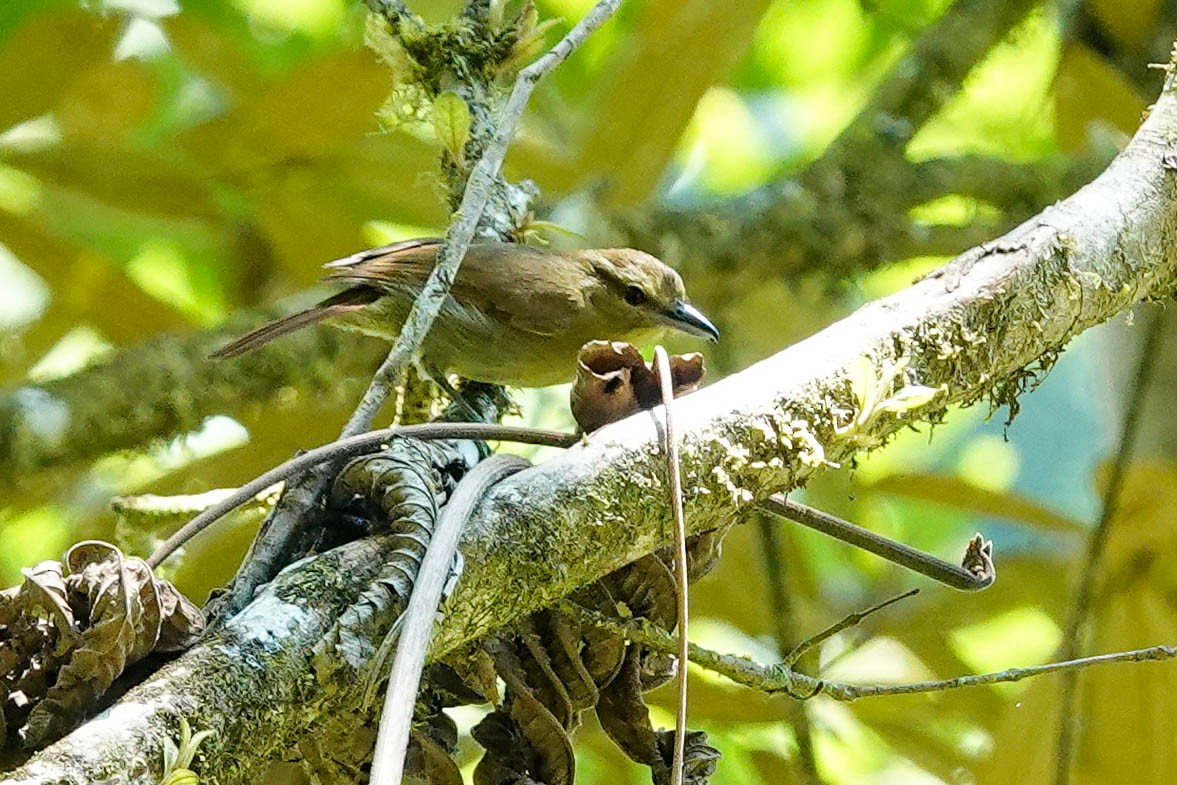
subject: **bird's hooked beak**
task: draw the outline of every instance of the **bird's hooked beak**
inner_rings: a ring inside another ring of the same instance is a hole
[[[686,333],[713,341],[717,341],[719,337],[719,330],[700,310],[691,304],[681,299],[676,299],[669,309],[661,313],[668,326]]]

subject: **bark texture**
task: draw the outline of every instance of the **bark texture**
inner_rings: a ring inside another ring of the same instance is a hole
[[[1016,405],[1016,394],[1046,366],[1073,336],[1144,299],[1169,297],[1177,281],[1177,100],[1171,73],[1161,97],[1129,147],[1091,184],[1000,238],[968,251],[938,272],[893,296],[877,301],[802,343],[681,400],[676,410],[688,496],[687,515],[691,531],[707,530],[729,520],[769,493],[795,487],[820,468],[871,448],[910,423],[937,418],[948,404],[983,400]],[[223,634],[188,653],[128,695],[111,710],[8,775],[4,783],[90,782],[117,775],[120,781],[148,782],[176,712],[219,734],[200,760],[201,776],[211,782],[248,782],[263,764],[326,716],[354,703],[354,680],[317,682],[311,667],[312,649],[370,578],[385,544],[365,540],[288,568]],[[502,482],[487,496],[463,542],[467,569],[448,608],[431,656],[440,657],[669,541],[664,468],[654,416],[645,412],[607,427],[560,457]],[[943,388],[927,403],[927,396],[903,396],[922,387]]]

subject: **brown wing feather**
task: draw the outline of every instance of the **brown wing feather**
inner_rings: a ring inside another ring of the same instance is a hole
[[[375,260],[392,261],[420,257],[428,260],[431,267],[442,242],[442,238],[417,238],[364,250],[342,258],[325,263],[322,267],[341,271],[327,275],[328,279],[344,278],[348,275],[347,270],[351,268],[362,268],[368,262]]]
[[[373,302],[380,297],[380,292],[368,286],[358,286],[330,297],[311,307],[268,323],[244,335],[210,354],[211,359],[225,359],[235,357],[253,350],[275,339],[327,318],[358,310]]]
[[[550,334],[560,331],[585,303],[585,291],[590,279],[587,266],[581,263],[577,255],[507,243],[485,242],[471,245],[451,289],[453,299],[465,305],[475,307],[486,316],[499,322],[533,334]],[[357,254],[327,265],[334,270],[326,279],[360,283],[379,288],[421,287],[434,266],[441,240],[433,239],[390,245]]]

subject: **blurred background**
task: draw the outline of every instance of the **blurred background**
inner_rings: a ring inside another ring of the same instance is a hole
[[[227,334],[295,304],[326,261],[373,244],[443,231],[447,216],[432,127],[364,42],[365,8],[351,0],[33,0],[0,4],[0,587],[20,582],[20,570],[89,536],[113,540],[140,554],[187,515],[182,510],[152,531],[114,515],[111,497],[137,493],[192,494],[237,484],[338,432],[385,347],[322,329],[237,364],[210,365],[202,358]],[[996,236],[1091,179],[1126,141],[1157,92],[1177,27],[1172,0],[1036,3],[1014,0],[628,0],[617,17],[539,89],[508,162],[508,174],[540,185],[544,218],[583,236],[585,245],[635,244],[681,267],[695,301],[722,325],[724,341],[705,350],[711,379],[736,371],[827,325],[860,304],[898,289],[970,245]],[[1086,653],[1177,642],[1177,571],[1174,567],[1177,429],[1170,398],[1170,317],[1151,305],[1076,339],[1050,371],[1024,378],[1018,413],[978,405],[902,437],[852,466],[824,473],[803,495],[808,502],[953,560],[977,529],[997,542],[999,582],[979,596],[958,594],[789,524],[751,520],[731,531],[718,569],[693,589],[693,632],[699,644],[767,660],[842,616],[914,585],[924,592],[828,642],[812,664],[830,679],[876,682],[937,678],[1042,662],[1057,656],[1122,429],[1145,326],[1163,319],[1154,379],[1136,415],[1139,445],[1126,473],[1094,599]],[[850,704],[768,698],[694,670],[689,721],[725,753],[714,783],[1055,783],[1060,678]],[[1142,664],[1086,672],[1072,710],[1080,715],[1073,783],[1166,782],[1177,769],[1174,666]],[[249,511],[191,546],[173,577],[199,601],[231,575],[259,519]],[[582,783],[647,782],[648,772],[625,761],[590,723],[578,747]],[[519,394],[524,421],[570,428],[564,389]],[[549,42],[592,6],[590,0],[536,0],[541,19],[559,18]],[[429,0],[409,3],[429,20],[446,20],[460,3]],[[670,725],[670,687],[653,699]]]

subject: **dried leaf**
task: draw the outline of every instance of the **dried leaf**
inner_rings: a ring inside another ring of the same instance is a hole
[[[592,675],[580,657],[584,647],[580,625],[575,624],[562,613],[549,610],[538,614],[546,623],[545,640],[549,650],[553,669],[558,675],[572,702],[573,709],[578,712],[594,707],[599,699],[599,693]]]
[[[601,698],[597,708],[597,716],[604,731],[629,759],[650,766],[655,782],[664,782],[670,773],[659,750],[657,736],[650,722],[648,709],[642,698],[642,690],[638,647],[631,646],[616,678],[601,691]]]
[[[26,569],[22,570],[25,581],[22,589],[25,599],[22,610],[26,614],[39,608],[49,614],[57,634],[57,646],[54,652],[60,656],[76,644],[77,635],[74,623],[74,613],[67,597],[67,589],[61,563],[52,561],[43,561],[30,570]]]
[[[534,691],[533,695],[544,707],[550,711],[562,727],[568,727],[572,725],[575,712],[571,698],[561,678],[556,672],[539,633],[535,627],[536,616],[532,616],[518,623],[518,641],[521,645],[516,648],[519,663],[525,674],[528,686]]]
[[[155,651],[168,653],[186,650],[196,643],[204,633],[206,626],[206,619],[201,610],[169,582],[161,579],[155,579],[155,586],[161,609],[161,623]]]
[[[575,757],[568,734],[555,717],[539,700],[529,694],[513,695],[510,707],[510,718],[519,729],[530,747],[531,753],[528,769],[535,778],[546,785],[572,785],[575,773]]]
[[[661,403],[660,377],[657,370],[643,360],[639,351],[631,344],[623,342],[592,341],[582,346],[577,359],[577,376],[571,392],[571,411],[581,431],[589,432],[643,409],[651,408]],[[698,352],[670,357],[674,394],[676,398],[699,387],[705,372],[703,358]]]
[[[501,710],[496,710],[485,717],[471,729],[472,737],[487,750],[476,767],[474,774],[474,785],[516,785],[533,781],[521,769],[525,767],[522,758],[518,736],[518,732],[507,713]]]
[[[720,751],[707,743],[706,732],[688,730],[685,735],[685,746],[683,762],[683,782],[687,785],[705,785],[713,775],[722,756]],[[664,761],[669,764],[673,759],[673,745],[675,734],[671,731],[660,731],[658,735],[658,746]]]
[[[85,542],[71,548],[64,560],[71,573],[69,586],[71,598],[89,611],[89,622],[77,647],[59,671],[57,681],[30,714],[24,730],[26,747],[40,748],[64,734],[89,710],[95,707],[99,698],[125,668],[136,644],[135,623],[142,610],[132,599],[138,592],[133,587],[121,553],[113,546],[96,542]]]
[[[25,572],[25,582],[17,593],[4,592],[3,612],[5,623],[0,624],[0,689],[7,727],[19,727],[27,747],[39,748],[71,729],[84,715],[97,707],[98,701],[125,668],[157,649],[176,650],[192,644],[204,629],[202,613],[167,582],[155,579],[145,561],[125,558],[113,544],[89,540],[72,547],[61,562],[44,562]]]
[[[585,645],[581,658],[594,683],[599,686],[607,684],[614,679],[625,658],[626,641],[597,627],[589,625],[581,627],[580,633]],[[595,611],[611,614],[616,613],[616,601],[601,581],[573,592],[570,598],[573,602]]]
[[[422,782],[431,785],[462,785],[462,779],[460,770],[448,751],[440,744],[418,730],[412,730],[405,762],[405,776],[407,783]]]
[[[669,568],[655,555],[649,554],[606,577],[603,581],[616,601],[623,603],[628,607],[632,615],[647,619],[665,629],[673,630],[677,623],[677,601],[675,579]]]

